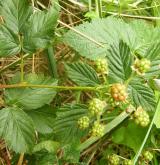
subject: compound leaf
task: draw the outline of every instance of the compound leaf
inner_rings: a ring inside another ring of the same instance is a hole
[[[79,85],[84,86],[96,86],[101,83],[100,82],[97,75],[95,70],[92,67],[85,63],[80,62],[76,62],[78,63],[68,64],[67,63],[66,67],[68,75],[69,78]]]
[[[57,24],[57,20],[59,15],[59,7],[52,5],[48,11],[38,11],[36,12],[32,15],[31,16],[25,28],[24,39],[24,50],[28,52],[34,52],[38,49],[43,49],[50,45],[54,35],[54,28],[55,28]]]
[[[34,143],[34,133],[33,122],[29,116],[26,113],[19,109],[15,107],[10,107],[0,110],[0,137],[5,139],[5,140],[10,148],[14,150],[14,151],[18,153],[29,152],[32,150]]]
[[[132,64],[132,59],[133,57],[131,55],[130,48],[121,40],[119,44],[119,46],[113,45],[111,45],[111,48],[109,50],[109,55],[108,53],[107,57],[109,64],[109,76],[112,81],[119,82],[127,80],[130,76],[132,72],[131,66]]]
[[[41,133],[51,133],[53,131],[52,126],[52,124],[54,121],[55,116],[52,108],[51,107],[46,105],[46,106],[41,107],[41,108],[28,111],[25,112],[32,118],[32,119],[34,123],[35,127],[36,130]]]
[[[132,100],[136,107],[141,106],[145,109],[149,111],[154,111],[155,109],[156,104],[155,99],[154,93],[153,92],[151,88],[146,85],[145,85],[140,82],[142,81],[138,79],[133,81],[130,84],[129,88],[130,88],[129,90],[130,96]]]
[[[45,105],[45,104],[49,104],[53,99],[56,93],[57,92],[53,89],[47,88],[33,88],[28,87],[21,89],[23,88],[7,89],[5,92],[5,99],[8,104],[15,104],[21,106],[25,109],[27,110],[32,109],[36,109],[41,107]],[[30,75],[26,75],[24,80],[28,83],[34,85],[51,85],[56,86],[57,84],[57,80],[54,79],[49,77],[44,77],[43,75],[29,74]],[[20,76],[15,76],[10,82],[10,84],[16,84],[20,82]]]
[[[86,115],[87,113],[87,107],[85,105],[77,104],[73,105],[67,104],[62,107],[61,107],[57,113],[57,116],[55,121],[53,125],[53,128],[54,132],[57,136],[58,140],[65,143],[66,142],[72,143],[71,142],[76,139],[74,138],[79,139],[80,137],[84,132],[78,128],[77,122],[79,118]]]
[[[24,25],[32,13],[31,6],[29,4],[28,0],[4,0],[6,1],[2,1],[1,14],[3,17],[7,26],[11,28],[16,34],[18,34],[23,31],[22,30],[24,26]]]
[[[1,25],[0,28],[0,57],[14,55],[18,54],[20,52],[20,48],[18,38],[12,30],[4,25]]]

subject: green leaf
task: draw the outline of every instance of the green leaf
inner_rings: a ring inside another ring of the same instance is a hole
[[[18,34],[18,33],[22,32],[23,27],[27,20],[30,16],[32,12],[30,11],[32,11],[30,6],[28,0],[4,0],[3,2],[2,0],[1,15],[2,15],[7,26],[11,28],[11,30]]]
[[[20,52],[20,48],[19,43],[18,36],[14,35],[16,34],[12,32],[12,30],[4,25],[1,25],[0,28],[0,57],[14,55],[18,54]]]
[[[64,42],[70,46],[80,54],[80,55],[90,59],[95,59],[99,58],[104,57],[107,55],[108,51],[107,51],[110,46],[111,45],[116,44],[118,45],[119,40],[123,40],[130,48],[133,52],[137,52],[143,55],[150,44],[154,42],[159,40],[159,36],[160,32],[158,28],[155,28],[144,21],[138,20],[134,21],[130,21],[128,24],[121,19],[110,17],[108,17],[104,19],[96,19],[94,20],[90,23],[83,23],[83,24],[76,27],[75,28],[76,31],[71,30],[64,35]],[[144,29],[145,26],[145,31]]]
[[[37,109],[45,105],[45,104],[49,104],[53,99],[56,94],[56,92],[54,89],[46,88],[31,88],[27,87],[25,88],[19,88],[9,89],[5,90],[5,99],[8,105],[9,104],[15,104],[22,107],[27,110],[33,109]],[[57,84],[57,80],[54,79],[49,77],[45,77],[42,75],[30,74],[25,76],[24,81],[25,81],[29,84],[36,85],[51,85],[56,86]],[[10,84],[16,84],[20,82],[20,76],[15,76],[10,82]]]
[[[30,152],[33,147],[34,143],[34,133],[33,122],[29,116],[21,110],[15,107],[9,107],[1,110],[0,111],[0,137],[5,139],[5,142],[6,140],[8,146],[16,152],[19,153]]]
[[[160,55],[159,57],[160,51],[160,42],[158,41],[159,42],[155,42],[152,44],[151,45],[147,50],[144,56],[146,58],[150,60],[151,62],[151,69],[147,72],[145,76],[148,77],[152,77],[160,74],[160,64],[159,66],[160,62]]]
[[[36,130],[41,133],[49,133],[53,132],[52,125],[53,121],[54,123],[55,115],[53,109],[54,108],[50,108],[52,107],[46,105],[46,106],[41,107],[41,108],[28,111],[28,109],[26,112],[32,119],[34,123],[35,127]]]
[[[88,110],[86,106],[85,105],[77,104],[74,105],[66,104],[58,110],[56,119],[54,123],[53,124],[53,128],[54,132],[59,140],[62,142],[66,143],[66,142],[70,143],[74,140],[76,139],[80,139],[81,136],[84,132],[78,128],[77,122],[80,117],[85,116],[88,112]]]
[[[79,144],[77,140],[76,142],[72,142],[72,144],[67,145],[63,147],[63,150],[64,154],[63,159],[67,162],[73,164],[78,164],[79,163],[80,155],[80,150],[78,148],[78,144]]]
[[[160,126],[160,100],[158,100],[158,104],[156,109],[157,109],[155,114],[154,123],[159,130]]]
[[[57,142],[49,140],[45,141],[43,141],[39,143],[36,145],[35,146],[33,150],[33,152],[37,152],[43,150],[44,149],[51,153],[52,151],[52,153],[56,152],[59,148],[60,144]]]
[[[68,64],[67,63],[66,67],[68,75],[68,77],[76,83],[81,86],[96,86],[101,83],[100,82],[99,80],[96,72],[92,67],[85,63],[79,62],[76,63]]]
[[[117,43],[121,39],[132,44],[136,43],[135,40],[135,36],[134,32],[129,25],[122,21],[122,20],[110,17],[109,17],[105,19],[96,19],[91,22],[92,23],[85,23],[79,26],[75,27],[75,29],[79,32],[85,34],[83,35],[83,36],[73,31],[70,31],[64,35],[64,42],[66,43],[74,49],[81,55],[90,59],[95,59],[104,57],[108,54],[107,49],[110,47],[108,46],[114,44],[112,43]],[[87,37],[88,37],[92,39],[90,41]],[[93,42],[92,40],[96,41],[97,42]],[[85,38],[84,35],[87,36]],[[101,44],[102,46],[98,45]],[[99,44],[96,43],[98,42]]]
[[[59,15],[59,7],[52,5],[48,11],[39,11],[34,13],[30,18],[25,28],[24,39],[24,51],[31,52],[36,52],[37,49],[43,49],[49,46],[50,45],[52,40],[53,40],[54,34],[54,28],[55,28],[57,24],[57,20]]]
[[[129,147],[133,149],[135,153],[138,151],[141,144],[144,138],[146,133],[146,129],[141,127],[140,127],[134,123],[130,122],[132,123],[129,123],[126,127],[122,127],[118,129],[112,134],[112,138],[113,142],[118,144],[122,144]]]
[[[112,81],[117,82],[119,82],[127,80],[130,76],[132,72],[131,65],[132,65],[132,61],[133,57],[131,55],[130,48],[121,40],[119,44],[119,46],[113,45],[111,45],[111,48],[109,50],[109,55],[108,53],[107,57],[109,64],[109,77]]]
[[[129,88],[130,98],[131,98],[133,102],[136,107],[141,106],[146,110],[150,111],[154,111],[155,109],[156,104],[155,99],[154,93],[153,92],[151,88],[146,85],[145,85],[141,82],[142,81],[138,79],[133,81],[132,81],[129,86],[130,90]]]

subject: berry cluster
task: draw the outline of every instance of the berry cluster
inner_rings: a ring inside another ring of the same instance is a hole
[[[123,163],[125,165],[133,165],[133,164],[132,160],[126,159],[125,159]]]
[[[92,136],[101,137],[104,135],[104,125],[100,124],[99,122],[95,121],[92,128],[91,132]]]
[[[153,154],[149,151],[145,151],[143,154],[144,157],[147,161],[151,161],[153,158]]]
[[[108,74],[108,63],[106,59],[98,59],[96,62],[96,71],[101,74]]]
[[[136,73],[140,75],[145,75],[143,74],[149,70],[151,66],[151,62],[148,60],[144,58],[140,60],[138,59],[136,59],[134,64],[132,68],[132,69],[136,71]]]
[[[110,90],[112,98],[116,101],[125,101],[127,97],[126,86],[122,84],[118,83],[116,84],[114,84],[112,85]]]
[[[119,159],[118,155],[114,154],[113,155],[109,155],[108,158],[109,165],[119,165],[120,163],[120,157]]]
[[[149,124],[150,120],[148,113],[141,107],[138,107],[136,111],[134,112],[133,116],[135,120],[135,122],[139,125],[143,127],[145,127]]]
[[[80,129],[84,129],[89,127],[89,118],[86,116],[81,117],[78,121],[78,124]]]
[[[98,115],[102,114],[103,111],[105,107],[105,103],[99,99],[96,98],[92,99],[89,103],[89,111],[92,112],[90,113],[94,115]]]

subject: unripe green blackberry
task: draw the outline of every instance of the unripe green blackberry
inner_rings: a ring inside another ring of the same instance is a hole
[[[139,125],[143,127],[145,127],[149,124],[150,120],[148,113],[144,110],[143,109],[142,107],[138,107],[136,111],[134,112],[133,116],[135,120],[135,122]]]
[[[133,164],[132,160],[127,159],[125,160],[124,160],[123,164],[126,165],[133,165]]]
[[[118,83],[116,84],[114,84],[112,85],[110,90],[112,98],[116,101],[125,101],[127,98],[126,86],[122,84]]]
[[[94,122],[91,132],[92,136],[98,137],[102,137],[104,134],[104,125],[103,125],[96,121],[97,122]]]
[[[153,154],[149,151],[145,151],[143,154],[144,158],[149,161],[151,161],[153,158]]]
[[[109,155],[108,157],[108,161],[110,165],[119,165],[120,163],[120,157],[119,159],[118,155],[114,154],[113,155]]]
[[[89,110],[91,113],[91,114],[95,115],[99,115],[103,112],[105,105],[106,104],[102,101],[96,98],[92,99],[89,103]]]
[[[84,129],[89,127],[89,118],[86,116],[81,117],[78,121],[78,124],[80,129]]]
[[[144,58],[140,60],[138,59],[136,59],[134,64],[132,68],[132,69],[136,71],[137,74],[142,75],[150,69],[151,65],[151,64],[150,60]]]
[[[108,74],[108,63],[106,59],[104,58],[102,59],[98,59],[96,62],[96,71],[101,74]]]

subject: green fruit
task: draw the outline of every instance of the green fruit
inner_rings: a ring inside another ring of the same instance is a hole
[[[120,157],[119,159],[118,155],[114,154],[113,155],[109,155],[108,157],[108,161],[110,165],[119,165],[120,163]]]
[[[78,121],[78,124],[80,129],[84,129],[89,127],[89,118],[87,116],[83,116],[85,117],[81,117]]]
[[[116,84],[114,84],[112,85],[110,90],[112,98],[116,101],[125,101],[127,98],[126,86],[122,84],[118,83]]]
[[[103,125],[96,121],[97,122],[94,122],[91,132],[92,136],[98,137],[102,137],[104,134],[104,125]]]
[[[153,158],[153,154],[149,151],[145,151],[143,154],[144,158],[149,161],[151,161]]]
[[[106,59],[98,59],[96,62],[96,71],[101,74],[108,74],[108,63]]]
[[[132,68],[132,69],[136,71],[137,74],[142,75],[150,69],[151,65],[151,64],[150,60],[144,58],[140,60],[138,59],[136,59],[134,64]]]
[[[148,114],[145,110],[144,111],[142,107],[138,107],[136,111],[134,112],[133,116],[136,123],[137,124],[143,127],[149,126],[147,125],[150,123],[150,119]]]
[[[89,111],[92,112],[90,113],[94,115],[98,115],[102,114],[103,111],[105,107],[105,103],[102,101],[96,98],[92,99],[89,103]]]
[[[133,165],[133,164],[132,160],[127,159],[125,160],[124,160],[123,164],[126,165]]]

